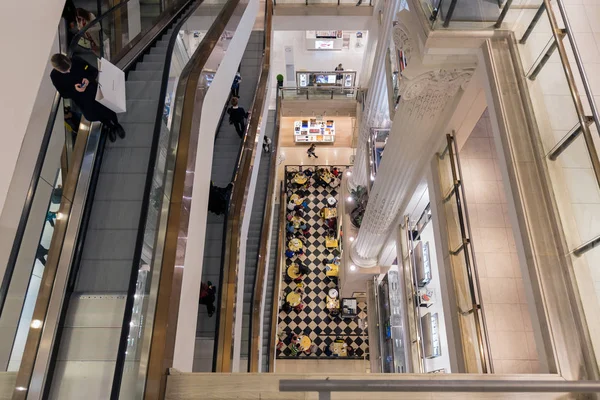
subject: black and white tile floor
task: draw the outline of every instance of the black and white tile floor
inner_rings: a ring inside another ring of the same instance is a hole
[[[310,269],[310,273],[305,276],[302,282],[304,286],[304,294],[303,299],[304,309],[298,313],[293,310],[288,313],[280,309],[278,327],[279,332],[283,333],[285,346],[278,353],[278,358],[295,358],[288,347],[292,334],[298,334],[307,335],[318,347],[316,353],[310,355],[300,354],[301,358],[325,357],[324,353],[325,347],[337,338],[342,339],[355,350],[354,358],[368,357],[367,331],[362,326],[361,320],[366,322],[367,316],[367,308],[364,302],[358,302],[359,314],[358,318],[352,319],[344,319],[339,316],[330,316],[325,304],[327,288],[336,286],[335,282],[326,276],[324,261],[331,259],[337,255],[337,250],[331,251],[325,247],[325,235],[326,229],[320,213],[324,207],[328,207],[326,200],[331,195],[339,201],[337,188],[327,187],[316,185],[314,179],[310,179],[310,186],[305,189],[308,193],[308,210],[304,218],[310,229],[310,234],[306,241],[306,247],[304,256],[299,256],[301,261]],[[296,289],[296,282],[283,279],[280,305],[288,294]],[[298,190],[291,187],[290,182],[286,182],[288,198]],[[293,263],[295,259],[286,259],[286,268]],[[289,171],[295,171],[298,167],[285,167]],[[344,172],[346,167],[337,166]],[[321,168],[317,166],[311,168]]]

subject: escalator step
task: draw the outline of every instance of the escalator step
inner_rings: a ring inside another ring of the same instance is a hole
[[[122,122],[140,122],[145,123],[152,122],[155,120],[158,109],[158,100],[127,100],[127,112],[119,118]]]
[[[161,54],[146,54],[143,59],[143,62],[147,62],[145,61],[152,62],[164,62],[165,58],[165,56]]]
[[[158,71],[162,72],[164,68],[164,62],[148,62],[144,61],[136,64],[136,71]]]
[[[146,82],[151,81],[162,81],[162,71],[131,71],[128,75],[128,81],[142,81]]]
[[[136,99],[146,99],[150,96],[154,97],[160,93],[161,83],[160,81],[152,81],[128,80],[126,83],[126,90],[127,98],[131,100]]]

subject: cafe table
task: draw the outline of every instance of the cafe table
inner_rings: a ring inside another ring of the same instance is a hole
[[[300,276],[299,272],[299,268],[297,264],[293,263],[287,269],[287,274],[290,278],[295,279],[296,279]]]
[[[308,350],[310,347],[312,342],[310,338],[306,335],[304,335],[300,340],[300,348],[304,351]]]
[[[296,238],[292,239],[288,242],[288,248],[292,251],[296,252],[303,248],[303,245],[301,240]]]
[[[340,357],[345,357],[347,356],[346,347],[347,347],[346,343],[340,342],[334,342],[332,351],[334,355],[336,355]]]
[[[287,302],[293,307],[297,306],[300,304],[301,300],[301,295],[298,293],[294,292],[290,292],[286,297]]]
[[[334,299],[328,296],[326,296],[326,305],[327,309],[334,310],[338,310],[340,307],[339,299]]]
[[[302,204],[303,200],[298,194],[295,193],[291,195],[290,200],[291,201],[295,204],[298,205]]]
[[[325,181],[324,182],[329,184],[332,180],[333,179],[333,175],[329,172],[326,171],[320,175],[321,180]]]
[[[302,173],[297,173],[294,177],[294,181],[296,184],[303,185],[308,181],[308,177],[304,174]]]
[[[334,238],[328,237],[326,237],[325,244],[326,248],[337,248],[338,246],[338,240]]]
[[[333,207],[325,207],[327,208],[323,208],[322,215],[324,219],[328,219],[337,217],[337,209]]]
[[[291,222],[294,228],[297,229],[302,225],[307,223],[306,222],[303,218],[297,216],[293,216]]]
[[[331,277],[338,277],[339,275],[339,266],[335,264],[327,264],[326,267],[326,276]]]

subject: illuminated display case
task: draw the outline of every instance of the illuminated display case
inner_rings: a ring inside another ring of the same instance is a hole
[[[308,143],[312,142],[333,143],[335,140],[335,122],[332,120],[317,120],[315,117],[310,119],[294,121],[294,141],[297,143]]]

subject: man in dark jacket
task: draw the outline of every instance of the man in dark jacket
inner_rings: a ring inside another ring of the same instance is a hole
[[[116,139],[116,135],[122,138],[126,136],[123,128],[119,123],[115,113],[95,100],[98,85],[97,81],[98,73],[98,69],[79,58],[75,57],[71,59],[62,54],[54,54],[51,58],[51,63],[54,69],[50,75],[52,81],[55,87],[62,97],[70,99],[77,105],[82,112],[85,118],[89,121],[99,121],[104,124],[104,128],[113,143]]]
[[[229,117],[230,124],[233,124],[240,138],[244,138],[245,128],[245,120],[249,117],[249,113],[244,110],[243,108],[238,106],[238,100],[235,96],[231,100],[231,107],[227,110]]]

